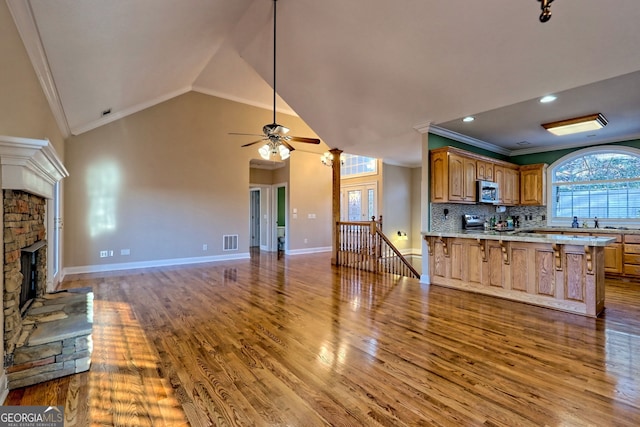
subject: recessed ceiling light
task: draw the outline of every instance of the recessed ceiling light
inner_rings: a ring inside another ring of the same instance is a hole
[[[543,97],[539,100],[539,102],[544,103],[549,103],[554,101],[558,98],[556,96],[552,95],[548,95]]]
[[[464,122],[471,122],[475,120],[475,118],[471,116],[468,116],[464,118],[461,120]]]

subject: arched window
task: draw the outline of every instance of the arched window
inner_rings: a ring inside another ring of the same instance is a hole
[[[565,223],[575,216],[581,220],[597,218],[621,223],[640,220],[640,150],[627,147],[613,147],[609,146],[584,149],[572,153],[555,162],[549,169],[551,188],[551,217]]]

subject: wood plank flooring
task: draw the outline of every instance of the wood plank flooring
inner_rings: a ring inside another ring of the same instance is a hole
[[[92,369],[88,372],[9,392],[5,405],[65,405],[66,426],[233,426],[640,426],[640,283],[607,281],[607,307],[602,318],[594,319],[434,286],[421,285],[416,280],[331,267],[328,254],[277,257],[273,254],[261,254],[249,260],[72,276],[63,283],[63,288],[92,286],[95,295]]]

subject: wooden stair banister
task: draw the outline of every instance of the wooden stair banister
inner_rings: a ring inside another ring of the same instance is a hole
[[[393,244],[382,231],[382,216],[377,219],[374,217],[369,221],[337,222],[336,227],[336,234],[338,242],[336,265],[342,265],[362,270],[395,274],[419,278],[419,274],[410,263]]]

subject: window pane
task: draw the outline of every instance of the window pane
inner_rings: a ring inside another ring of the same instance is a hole
[[[341,176],[345,177],[363,174],[369,174],[377,172],[377,162],[375,158],[346,154],[344,154],[344,162],[341,168]]]

